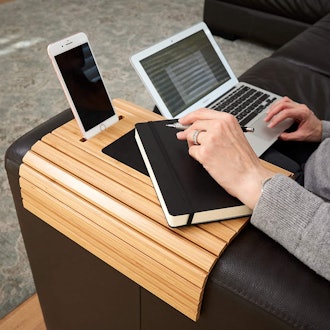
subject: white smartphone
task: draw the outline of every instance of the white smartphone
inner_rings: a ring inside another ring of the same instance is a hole
[[[110,126],[119,120],[112,105],[111,100],[105,86],[100,72],[95,59],[86,34],[81,32],[49,45],[47,49],[48,53],[71,108],[81,130],[84,138],[88,139]]]

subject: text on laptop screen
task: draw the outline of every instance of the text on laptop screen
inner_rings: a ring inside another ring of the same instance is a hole
[[[230,79],[230,77],[204,32],[200,31],[187,38],[172,45],[141,61],[141,64],[172,115],[175,116],[215,89]]]

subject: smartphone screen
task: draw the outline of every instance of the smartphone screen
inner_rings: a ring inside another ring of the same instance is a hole
[[[88,43],[85,43],[55,56],[55,60],[58,66],[79,116],[85,131],[88,131],[111,117],[115,115],[115,113],[95,61]]]

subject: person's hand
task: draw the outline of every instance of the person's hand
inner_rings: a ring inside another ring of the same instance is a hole
[[[321,141],[322,135],[322,123],[306,105],[297,103],[293,101],[289,97],[284,97],[273,104],[270,108],[264,120],[269,123],[268,127],[272,128],[282,121],[287,118],[292,118],[298,125],[297,131],[289,132],[285,132],[280,135],[280,139],[287,141],[292,140],[298,141],[317,142]]]
[[[200,109],[180,119],[179,122],[184,125],[192,125],[184,131],[176,133],[179,140],[188,140],[189,154],[203,165],[209,173],[227,192],[241,200],[245,204],[253,210],[260,196],[262,183],[265,179],[274,175],[274,173],[264,168],[245,137],[239,124],[235,117],[229,114],[207,109]]]

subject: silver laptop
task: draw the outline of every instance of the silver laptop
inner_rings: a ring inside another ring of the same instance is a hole
[[[269,105],[281,97],[280,96],[243,82],[239,82],[229,65],[219,47],[205,23],[201,22],[171,37],[136,54],[131,57],[131,62],[133,66],[153,98],[159,110],[164,117],[170,119],[181,117],[197,109],[205,107],[228,112],[236,116],[241,125],[255,128],[253,133],[246,133],[247,139],[258,156],[268,149],[277,139],[279,135],[292,124],[292,120],[287,120],[273,129],[268,128],[263,119]]]

